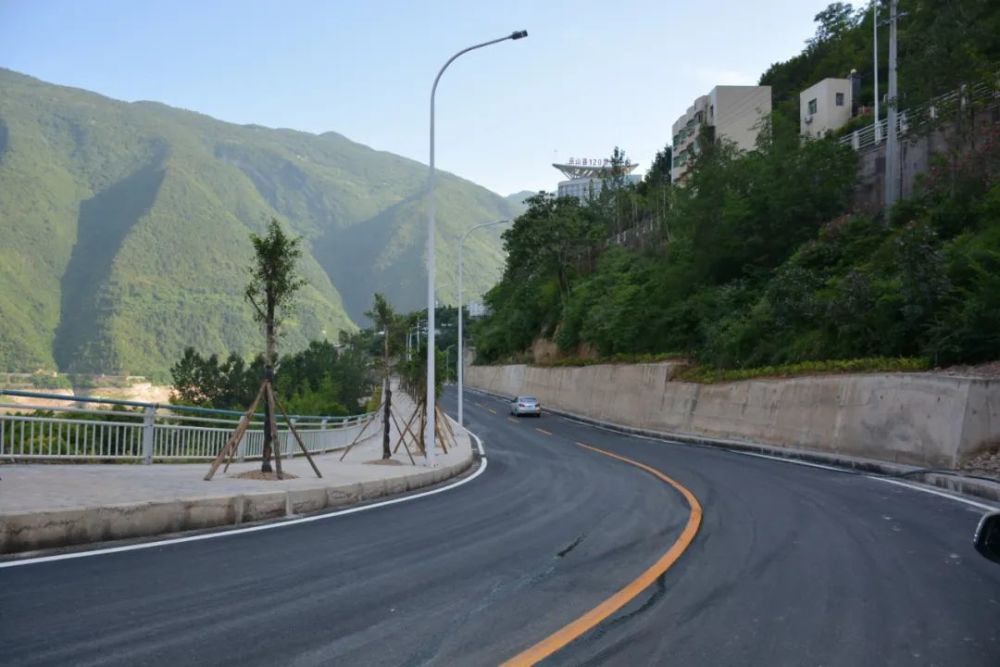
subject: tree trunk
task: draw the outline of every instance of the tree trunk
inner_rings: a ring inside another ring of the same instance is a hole
[[[271,388],[273,392],[274,368],[274,356],[276,344],[275,337],[273,298],[268,294],[266,329],[265,374],[265,378],[272,384]],[[274,418],[270,402],[265,402],[264,441],[262,455],[261,471],[266,473],[273,472],[271,464],[272,452],[272,432],[271,425]]]
[[[391,459],[390,426],[391,394],[391,382],[389,362],[389,334],[390,322],[383,322],[383,361],[384,383],[384,402],[383,425],[383,448],[382,459]]]
[[[382,459],[391,459],[390,425],[391,395],[390,380],[387,376],[384,382],[385,389],[384,394],[383,429],[383,446]]]

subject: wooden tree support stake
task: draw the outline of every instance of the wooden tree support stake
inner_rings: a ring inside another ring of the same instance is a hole
[[[400,435],[400,439],[396,446],[397,450],[400,443],[404,446],[412,465],[415,465],[415,461],[409,448],[403,436],[403,431],[398,420],[394,412],[390,410],[390,416],[392,421]]]
[[[419,448],[419,440],[416,435],[411,429],[412,424],[420,412],[420,406],[419,403],[409,418],[404,429],[400,430],[400,438],[397,442],[393,450],[393,454],[397,452],[400,445],[404,443],[404,439],[408,434],[413,438],[415,447]]]
[[[204,478],[205,481],[210,481],[213,477],[219,467],[225,459],[229,450],[235,451],[241,438],[248,428],[251,420],[256,411],[257,406],[265,389],[266,381],[261,384],[259,391],[240,424],[238,424],[232,435],[220,451],[215,459],[212,463],[208,472]]]
[[[278,398],[272,394],[273,399],[278,408],[285,420],[300,449],[306,457],[308,461],[318,478],[322,478],[322,475],[313,460],[310,453],[304,444],[282,404]]]
[[[435,438],[440,444],[445,454],[449,453],[442,425],[441,424],[440,413],[435,406],[437,419],[435,419]]]
[[[275,471],[277,479],[282,480],[283,476],[281,460],[281,444],[278,437],[277,424],[274,401],[274,397],[270,381],[264,380],[267,387],[266,395],[269,407],[270,421],[269,427],[270,427],[272,446],[272,451],[275,461]]]
[[[450,436],[450,441],[453,447],[457,447],[457,439],[451,425],[450,421],[441,409],[438,406],[437,413],[439,418],[443,426],[444,431]]]
[[[343,461],[346,456],[359,441],[361,437],[372,423],[376,423],[377,418],[373,416],[365,425],[352,442],[344,451],[338,461]],[[372,414],[376,415],[380,412],[384,403],[380,403],[379,408]]]

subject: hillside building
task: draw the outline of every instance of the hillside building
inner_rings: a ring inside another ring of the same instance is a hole
[[[558,182],[557,193],[558,197],[569,196],[575,197],[583,202],[599,195],[603,187],[603,181],[612,175],[613,166],[610,159],[570,158],[565,164],[555,163],[552,166],[559,170],[568,180]],[[627,182],[635,184],[641,180],[641,176],[632,174],[638,165],[633,163],[628,163],[621,166]]]
[[[809,138],[819,138],[846,125],[856,113],[858,93],[860,89],[860,77],[853,71],[850,78],[827,78],[802,91],[800,95],[800,135]]]
[[[671,172],[672,182],[682,185],[690,168],[690,164],[698,149],[696,140],[703,126],[711,127],[714,138],[724,138],[735,143],[742,151],[754,148],[759,131],[761,120],[772,111],[771,86],[716,86],[706,95],[699,97],[672,126],[673,137],[672,150],[673,160]]]

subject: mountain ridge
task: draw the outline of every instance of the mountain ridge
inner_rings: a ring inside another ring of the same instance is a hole
[[[333,131],[316,134],[299,130],[235,124],[154,101],[127,102],[0,68],[0,280],[10,288],[0,295],[0,368],[15,370],[55,369],[72,372],[164,372],[187,344],[203,352],[253,354],[259,349],[259,332],[241,295],[251,257],[248,237],[274,216],[303,238],[302,274],[307,281],[283,343],[289,351],[357,327],[374,291],[384,291],[400,311],[422,307],[424,293],[412,286],[426,284],[424,196],[427,167],[416,160],[370,148]],[[457,261],[457,241],[463,230],[481,222],[515,215],[518,209],[497,194],[448,172],[441,172],[436,196],[438,212],[439,300],[455,302],[457,277],[448,262]],[[466,247],[466,286],[470,293],[486,291],[499,276],[502,259],[498,232],[480,235]]]

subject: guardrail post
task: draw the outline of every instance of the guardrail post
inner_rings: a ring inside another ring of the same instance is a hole
[[[321,433],[320,437],[322,442],[322,450],[325,454],[328,450],[329,441],[325,433]],[[321,421],[320,426],[320,431],[324,432],[327,430],[328,418],[324,417]]]
[[[249,429],[246,429],[243,433],[237,446],[237,461],[241,463],[245,461],[247,441],[247,436]],[[239,419],[238,428],[240,428],[247,421],[244,415]]]
[[[155,406],[149,406],[144,409],[142,440],[142,448],[143,464],[152,464],[153,460],[155,436]]]

